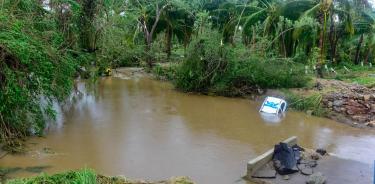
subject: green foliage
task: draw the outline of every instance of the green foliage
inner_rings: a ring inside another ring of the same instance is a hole
[[[312,115],[319,116],[324,116],[326,113],[325,109],[322,106],[322,95],[320,94],[313,94],[309,96],[305,96],[294,94],[290,92],[286,92],[287,100],[289,102],[289,106],[294,109],[301,111],[305,111],[306,112],[310,111]]]
[[[304,87],[309,80],[309,77],[304,74],[303,66],[299,64],[287,60],[271,59],[265,60],[258,58],[252,58],[244,62],[234,62],[231,71],[234,71],[230,77],[234,81],[244,81],[248,85],[256,85],[262,88],[291,88]]]
[[[17,179],[8,181],[7,184],[96,184],[96,174],[93,170],[89,169],[81,169],[83,170],[74,171],[70,171],[53,175],[42,174],[39,176],[33,178],[21,179]]]
[[[164,79],[173,80],[178,88],[184,91],[190,91],[228,95],[240,95],[266,88],[285,88],[304,87],[309,80],[309,76],[305,74],[303,64],[312,68],[326,64],[331,67],[342,66],[353,68],[353,72],[339,71],[327,76],[370,86],[375,86],[373,78],[368,75],[361,75],[352,64],[367,63],[375,63],[375,20],[374,9],[360,2],[348,1],[341,2],[300,0],[290,1],[275,0],[269,1],[257,0],[253,1],[229,0],[204,1],[198,0],[131,0],[127,1],[109,0],[56,0],[44,5],[48,1],[22,0],[3,0],[0,7],[0,131],[2,143],[20,147],[21,143],[15,143],[10,140],[33,134],[42,134],[48,120],[54,117],[53,102],[62,102],[70,92],[73,84],[73,77],[78,76],[77,69],[85,79],[101,73],[106,69],[127,66],[144,66],[145,60],[150,70]],[[179,64],[173,65],[165,65],[166,60]],[[153,69],[155,62],[162,63]]]
[[[40,7],[37,2],[31,0],[27,0],[18,5],[20,8],[11,13],[9,9],[0,9],[0,16],[3,22],[0,36],[0,128],[1,141],[6,144],[15,144],[10,141],[32,133],[38,134],[42,134],[47,119],[55,117],[52,108],[53,101],[62,101],[70,92],[73,82],[72,78],[77,67],[74,57],[69,53],[59,49],[64,40],[57,27],[52,27],[40,29],[39,25],[47,24],[50,21],[41,15],[35,16],[32,13],[28,16],[16,19],[21,11],[23,15],[30,8]],[[7,1],[10,7],[14,8],[11,3]],[[53,30],[54,34],[46,34]]]
[[[96,44],[97,44],[96,57],[97,65],[102,68],[112,67],[114,68],[118,67],[139,66],[141,62],[145,58],[144,45],[144,41],[141,37],[137,23],[137,13],[123,9],[127,8],[123,2],[114,0],[107,0],[102,7],[99,8],[99,14],[97,18],[98,24],[103,26],[96,32],[101,36],[98,36]]]
[[[163,80],[167,80],[171,81],[175,79],[177,65],[173,64],[169,64],[168,66],[157,65],[153,68],[152,73],[159,79]]]
[[[202,36],[192,42],[191,46],[188,51],[188,55],[185,61],[177,68],[175,81],[176,87],[184,91],[205,92],[213,91],[213,92],[226,95],[239,95],[234,92],[239,88],[247,87],[248,89],[283,88],[304,87],[310,79],[304,73],[303,65],[288,60],[272,59],[265,59],[253,56],[245,49],[229,47],[221,44],[220,35],[211,33],[206,36]]]
[[[369,77],[359,77],[351,79],[351,81],[355,82],[356,83],[370,87],[371,87],[375,86],[375,77],[371,76],[367,76]]]
[[[338,80],[347,81],[345,82],[355,83],[366,86],[370,88],[374,87],[375,85],[375,68],[366,66],[345,65],[344,65],[343,66],[339,68],[337,68],[337,73],[334,78]],[[345,66],[346,70],[342,67]]]
[[[228,61],[229,63],[230,48],[225,46],[221,45],[221,36],[217,33],[215,33],[201,35],[198,39],[196,39],[192,42],[187,52],[188,54],[186,59],[177,70],[176,75],[176,87],[184,91],[190,91],[203,92],[208,90],[220,77],[227,67]]]

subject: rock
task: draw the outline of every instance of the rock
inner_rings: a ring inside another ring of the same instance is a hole
[[[289,175],[284,175],[283,178],[285,180],[289,180],[290,179]]]
[[[333,106],[341,106],[346,102],[343,100],[337,100],[333,101]]]
[[[365,107],[349,106],[347,107],[346,108],[346,113],[349,115],[354,115],[363,114],[367,113],[367,109]]]
[[[304,165],[305,164],[301,164],[305,166],[301,166],[303,167],[299,166],[299,168],[300,172],[304,175],[310,175],[314,173],[313,170],[313,168],[309,166]]]
[[[319,91],[323,89],[323,85],[319,82],[317,82],[314,87],[319,90]]]
[[[375,112],[375,104],[371,104],[370,106],[371,112]]]
[[[347,110],[345,108],[341,108],[336,106],[333,106],[333,110],[336,112],[344,112]]]
[[[327,105],[330,109],[333,105],[333,102],[329,101]]]
[[[369,101],[371,96],[372,95],[363,95],[363,99],[366,101]]]
[[[319,148],[319,149],[316,150],[316,152],[323,156],[327,154],[327,151],[324,149]]]
[[[307,110],[306,113],[311,116],[313,112],[312,110]]]
[[[311,157],[311,159],[315,160],[319,160],[321,157],[321,155],[315,152],[313,153],[312,153],[310,157]]]
[[[371,94],[373,95],[370,95],[370,100],[375,100],[375,94]]]
[[[375,121],[372,121],[365,124],[365,125],[369,127],[375,127]]]
[[[365,115],[355,115],[351,117],[353,118],[352,119],[358,122],[364,123],[364,122],[368,121],[368,117]]]
[[[363,105],[357,101],[352,99],[348,101],[347,106],[360,107],[364,106]]]
[[[306,184],[324,184],[326,183],[326,179],[323,175],[322,173],[318,172],[316,173],[315,173],[309,176],[308,181],[307,179]]]
[[[185,177],[174,177],[172,178],[167,181],[165,181],[165,184],[194,184],[194,182],[189,179],[191,178]]]

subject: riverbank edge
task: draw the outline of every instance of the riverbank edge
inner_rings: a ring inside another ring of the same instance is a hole
[[[333,79],[318,79],[314,78],[312,82],[313,86],[303,88],[281,89],[263,89],[256,93],[253,90],[243,94],[245,95],[230,96],[214,93],[196,93],[198,94],[212,96],[224,96],[234,98],[244,98],[260,102],[263,101],[266,96],[271,96],[283,98],[288,100],[292,94],[293,98],[293,101],[303,101],[313,95],[321,96],[318,104],[315,104],[314,110],[309,109],[309,107],[299,109],[297,108],[292,108],[295,110],[304,112],[309,115],[313,115],[333,120],[356,128],[365,129],[375,129],[375,87],[369,88],[363,85],[347,83]],[[116,71],[126,75],[129,79],[135,76],[146,76],[156,80],[172,82],[171,77],[160,75],[168,72],[154,71],[148,71],[144,68],[139,67],[131,68],[124,67],[126,68],[117,68]],[[318,110],[322,112],[313,112]]]
[[[34,177],[12,179],[4,182],[7,184],[24,184],[31,183],[35,184],[50,183],[54,184],[63,183],[70,183],[93,184],[195,184],[191,179],[185,176],[173,177],[165,180],[157,181],[135,180],[129,179],[123,176],[110,176],[98,174],[92,169],[85,168],[78,170],[71,170],[48,175],[44,173]]]

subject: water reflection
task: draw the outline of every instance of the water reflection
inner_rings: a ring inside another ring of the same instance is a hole
[[[273,124],[277,124],[281,122],[282,122],[283,118],[285,117],[285,113],[277,114],[270,114],[259,112],[260,116],[265,123],[268,123],[272,125]]]

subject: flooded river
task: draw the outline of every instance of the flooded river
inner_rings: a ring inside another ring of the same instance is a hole
[[[216,184],[247,183],[240,178],[246,173],[246,164],[249,159],[267,150],[279,141],[294,135],[298,136],[300,142],[303,146],[316,148],[321,147],[341,157],[355,160],[368,164],[372,164],[375,156],[375,131],[360,130],[325,119],[308,116],[304,114],[290,111],[282,121],[278,123],[266,122],[258,113],[259,103],[243,99],[203,96],[176,92],[170,84],[149,79],[135,79],[127,80],[116,78],[105,78],[100,80],[98,85],[94,86],[94,92],[87,93],[85,83],[80,83],[78,87],[83,93],[71,108],[60,116],[55,126],[51,127],[45,138],[32,138],[29,142],[32,146],[27,154],[14,156],[8,155],[0,160],[0,167],[18,167],[47,166],[45,172],[52,173],[69,169],[76,169],[86,167],[94,168],[98,173],[110,175],[122,175],[135,179],[161,180],[173,176],[188,176],[200,184]],[[22,170],[11,175],[15,177],[35,175],[35,173]]]

